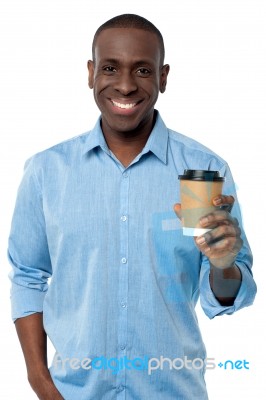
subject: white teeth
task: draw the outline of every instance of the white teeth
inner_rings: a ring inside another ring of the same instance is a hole
[[[119,103],[112,100],[112,103],[117,107],[124,109],[128,109],[133,108],[136,104],[137,103],[127,104]]]

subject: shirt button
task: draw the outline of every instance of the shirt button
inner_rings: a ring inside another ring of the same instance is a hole
[[[123,215],[122,217],[121,215],[121,219],[124,223],[127,219],[127,216]]]
[[[124,256],[121,260],[122,263],[125,264],[127,263],[127,260]]]
[[[123,176],[125,178],[129,177],[128,176],[128,173],[124,173]]]
[[[126,303],[122,301],[121,302],[121,306],[122,308],[126,308]]]
[[[121,350],[125,350],[126,346],[125,345],[121,345],[120,348]]]
[[[116,391],[119,392],[123,391],[124,390],[124,386],[120,385],[116,387]]]

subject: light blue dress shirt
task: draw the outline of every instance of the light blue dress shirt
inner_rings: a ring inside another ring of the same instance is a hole
[[[23,180],[19,188],[9,241],[9,256],[13,269],[11,275],[12,284],[11,295],[13,320],[43,310],[45,329],[56,350],[55,358],[50,370],[55,384],[66,400],[195,400],[208,399],[204,379],[206,354],[195,312],[195,306],[199,297],[203,308],[209,319],[225,313],[229,314],[253,303],[256,289],[250,270],[253,257],[242,229],[243,246],[236,260],[242,274],[242,283],[234,305],[229,307],[221,306],[210,289],[208,259],[199,252],[192,237],[183,236],[180,223],[173,211],[173,205],[180,201],[178,176],[186,169],[218,170],[226,179],[223,192],[237,197],[229,168],[219,156],[197,142],[167,128],[158,113],[155,126],[142,152],[125,169],[108,148],[98,120],[93,130],[57,145],[32,157],[26,164]],[[239,205],[236,201],[232,213],[241,222]]]

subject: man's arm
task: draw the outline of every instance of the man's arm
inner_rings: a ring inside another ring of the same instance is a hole
[[[12,318],[15,324],[25,359],[29,381],[40,400],[59,400],[63,399],[54,385],[47,366],[47,343],[46,334],[43,327],[43,318],[42,311],[44,298],[48,289],[48,280],[52,273],[52,267],[46,233],[46,223],[43,208],[42,186],[37,178],[35,167],[35,157],[26,162],[23,177],[19,188],[11,226],[8,247],[8,257],[12,267],[10,278],[12,283],[11,290]]]
[[[209,258],[210,266],[210,274],[209,278],[211,288],[215,296],[221,305],[225,306],[229,306],[233,305],[238,292],[241,285],[242,277],[240,270],[235,264],[236,257],[243,244],[241,237],[241,231],[237,220],[230,215],[228,211],[220,210],[207,215],[200,220],[200,223],[203,228],[211,228],[212,230],[196,238],[195,241],[201,252]],[[235,201],[233,196],[225,196],[221,195],[213,200],[214,206],[227,206],[231,209]]]
[[[239,268],[235,265],[231,267],[223,269],[217,268],[211,265],[209,278],[210,282],[210,286],[216,298],[222,306],[229,306],[233,305],[238,292],[241,285],[242,277],[241,273]]]
[[[63,400],[63,398],[55,386],[52,380],[47,364],[47,337],[43,327],[43,317],[42,313],[35,313],[26,317],[18,318],[15,322],[17,332],[25,359],[27,370],[29,383],[37,395],[40,400]]]
[[[243,242],[241,238],[241,231],[237,220],[231,217],[230,213],[224,210],[219,210],[207,215],[200,220],[202,228],[210,228],[212,230],[199,237],[195,238],[195,242],[200,251],[208,257],[210,265],[210,272],[209,276],[210,286],[216,298],[222,306],[229,306],[233,305],[241,285],[242,279],[242,275],[240,270],[235,263],[236,257],[242,246]],[[235,201],[233,196],[226,196],[222,195],[212,200],[213,204],[220,207],[223,206],[231,209]],[[179,219],[182,213],[180,204],[175,204],[174,209]]]

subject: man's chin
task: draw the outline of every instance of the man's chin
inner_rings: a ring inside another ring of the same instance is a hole
[[[150,116],[143,119],[140,115],[133,118],[133,116],[119,115],[114,116],[116,117],[108,118],[102,117],[102,127],[103,131],[108,130],[108,131],[128,136],[129,134],[134,136],[138,134],[147,126],[147,129],[151,130],[149,129],[152,127],[153,115],[153,111]]]

